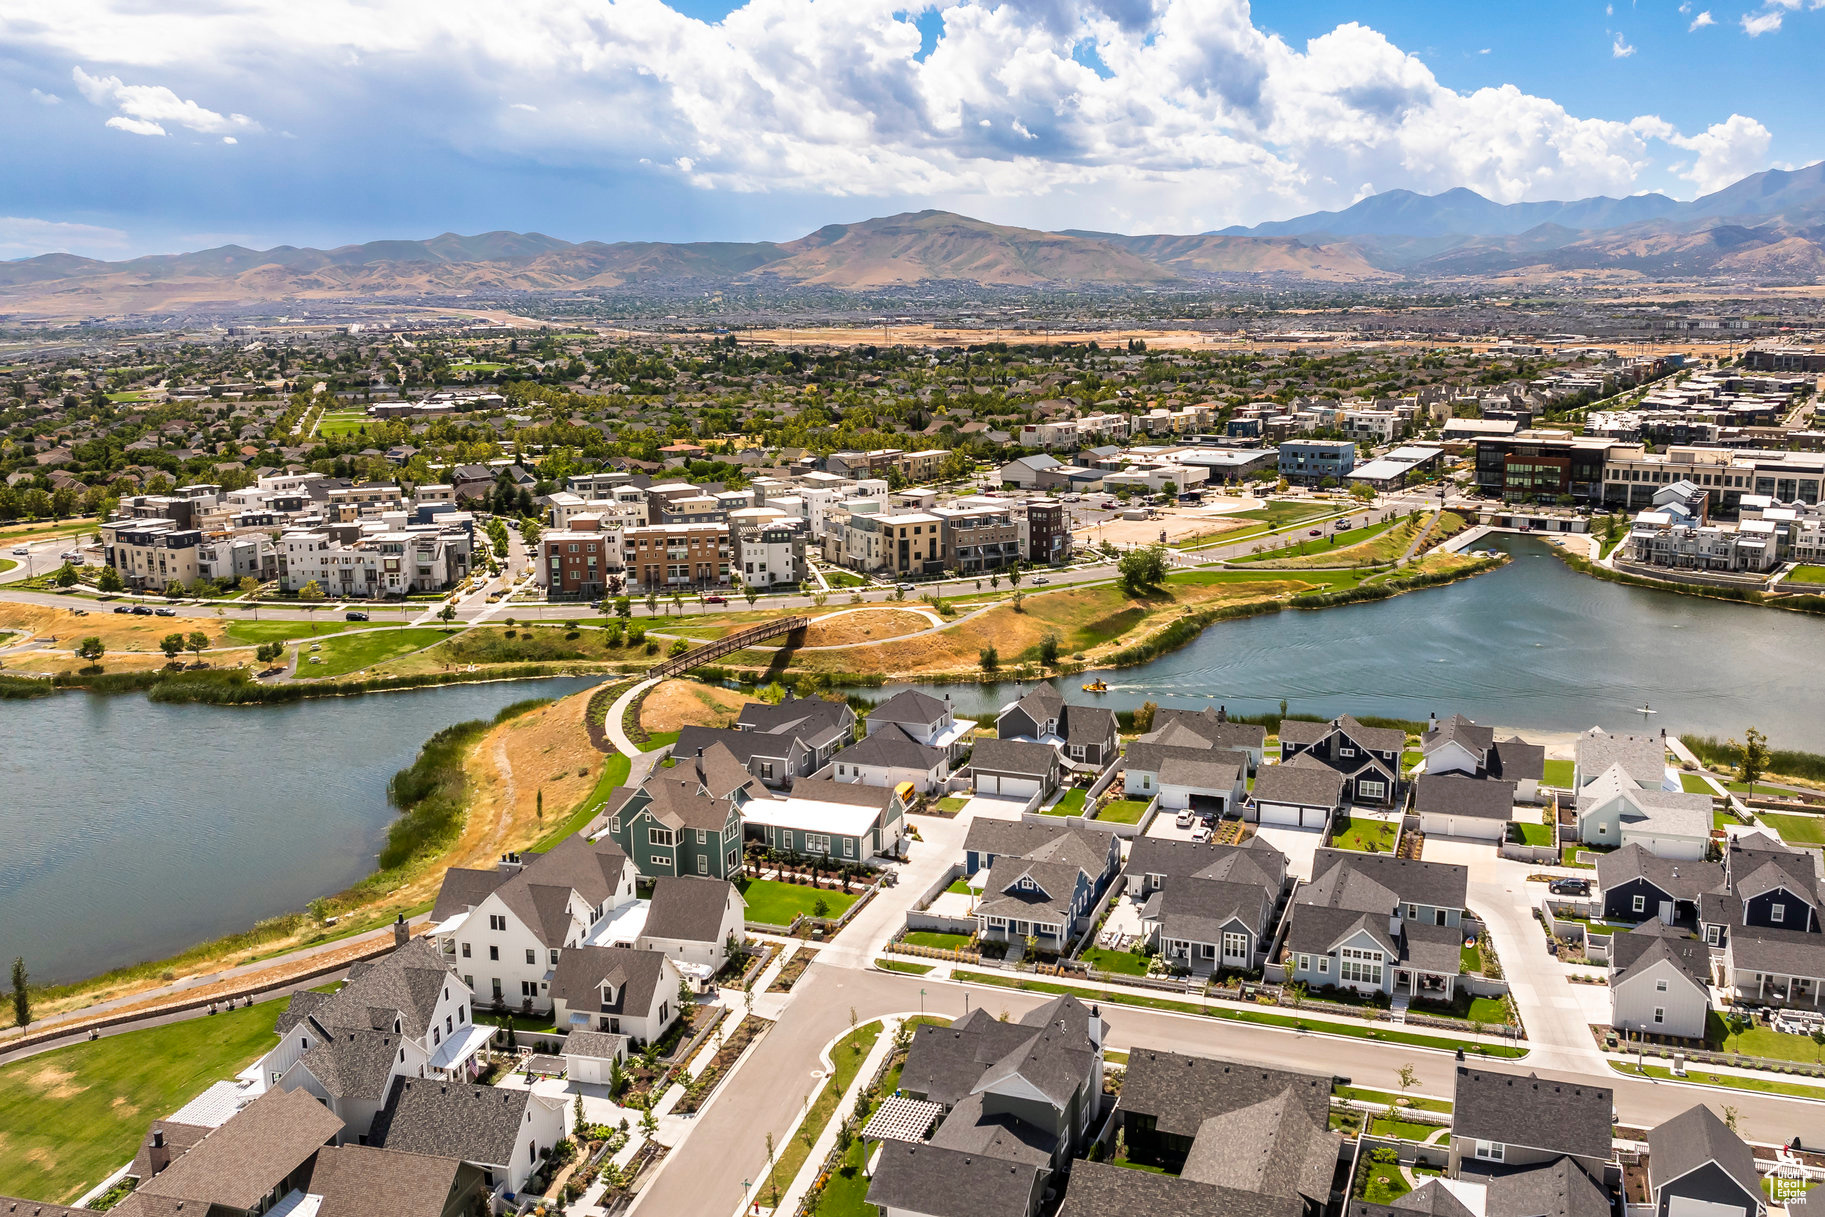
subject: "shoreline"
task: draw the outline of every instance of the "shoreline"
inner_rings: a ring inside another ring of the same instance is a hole
[[[1583,575],[1624,586],[1684,595],[1753,607],[1768,608],[1813,615],[1825,615],[1825,594],[1803,593],[1779,593],[1696,584],[1617,571],[1573,552],[1565,545],[1554,543],[1550,547],[1555,556],[1571,569]]]

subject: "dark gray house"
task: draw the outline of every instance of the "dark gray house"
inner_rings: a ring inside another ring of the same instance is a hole
[[[1019,700],[1003,708],[997,718],[996,727],[998,739],[1043,742],[1058,748],[1066,762],[1075,767],[1102,769],[1118,755],[1118,729],[1114,712],[1099,706],[1069,704],[1053,685],[1041,683]]]
[[[1404,791],[1401,775],[1401,759],[1406,737],[1399,729],[1367,727],[1348,714],[1326,723],[1287,719],[1279,724],[1280,758],[1283,764],[1298,755],[1310,755],[1344,776],[1347,797],[1353,802],[1376,807],[1396,807]]]
[[[1613,1091],[1606,1087],[1542,1079],[1536,1075],[1459,1067],[1456,1072],[1449,1172],[1456,1177],[1466,1168],[1500,1174],[1518,1168],[1549,1167],[1567,1158],[1588,1177],[1602,1179],[1605,1165],[1612,1160]]]
[[[1129,894],[1146,899],[1141,911],[1142,927],[1170,965],[1201,976],[1222,970],[1254,971],[1260,965],[1286,889],[1286,859],[1273,845],[1258,837],[1236,847],[1142,836],[1134,841],[1125,873]]]
[[[1650,1190],[1657,1217],[1683,1217],[1687,1214],[1704,1214],[1708,1217],[1759,1217],[1767,1208],[1751,1148],[1706,1105],[1700,1103],[1649,1131],[1647,1138]]]
[[[1721,863],[1664,858],[1648,851],[1636,842],[1597,856],[1597,893],[1605,919],[1631,923],[1656,918],[1674,925],[1696,926],[1699,901],[1704,893],[1722,889],[1725,869]]]

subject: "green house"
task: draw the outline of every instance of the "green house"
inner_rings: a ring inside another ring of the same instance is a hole
[[[588,831],[592,837],[607,835],[632,859],[640,876],[651,879],[676,875],[692,875],[731,880],[741,875],[743,825],[741,807],[766,790],[726,748],[716,744],[670,768],[656,769],[640,788],[615,790]]]

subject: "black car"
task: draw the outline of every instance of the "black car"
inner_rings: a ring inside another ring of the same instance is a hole
[[[1575,878],[1561,878],[1553,880],[1549,883],[1549,890],[1551,894],[1569,896],[1588,897],[1591,890],[1590,880]]]
[[[153,615],[153,609],[145,605],[141,604],[132,606],[131,611],[133,615]]]
[[[345,614],[345,619],[349,621],[367,621],[369,617],[368,613],[361,611],[350,611]]]
[[[131,605],[121,605],[115,607],[112,611],[116,614],[130,614],[134,611]]]

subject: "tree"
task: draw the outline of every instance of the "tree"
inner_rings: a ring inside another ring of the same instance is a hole
[[[991,645],[979,650],[979,663],[983,671],[987,673],[993,673],[997,671],[999,666],[999,659],[998,650],[995,646]]]
[[[453,602],[446,602],[439,611],[438,616],[447,626],[453,621],[456,614],[456,609]]]
[[[81,640],[76,649],[77,656],[88,661],[93,665],[99,665],[99,661],[105,653],[105,647],[100,638],[96,636],[91,636]]]
[[[189,632],[186,642],[186,647],[200,659],[200,655],[207,647],[209,643],[209,638],[206,632],[199,630]]]
[[[1039,659],[1043,666],[1054,666],[1058,662],[1061,645],[1061,640],[1057,632],[1048,630],[1042,637],[1038,646]]]
[[[625,620],[632,616],[632,603],[631,598],[625,595],[617,596],[614,602],[614,611],[617,616]]]
[[[1152,731],[1158,707],[1155,702],[1148,700],[1133,712],[1133,730],[1138,734],[1145,734]]]
[[[12,1001],[16,1024],[23,1030],[31,1021],[31,1008],[28,987],[28,974],[22,957],[16,957],[11,969]]]
[[[124,583],[118,571],[113,566],[103,566],[98,575],[96,585],[99,591],[110,593],[117,593],[124,590]]]
[[[57,587],[64,588],[74,586],[78,581],[76,569],[72,564],[66,562],[53,574],[53,581]]]
[[[175,660],[184,648],[185,644],[184,634],[174,632],[161,639],[159,643],[159,647],[168,660]]]
[[[1176,500],[1179,493],[1179,487],[1177,483],[1169,480],[1162,484],[1162,493],[1169,501]]]
[[[1749,785],[1749,793],[1753,797],[1755,784],[1766,773],[1770,757],[1766,736],[1752,725],[1745,732],[1744,742],[1740,745],[1732,740],[1730,746],[1740,752],[1738,771],[1739,779]]]
[[[245,598],[252,598],[259,589],[259,581],[251,575],[242,577],[238,582],[238,588]]]
[[[299,599],[310,602],[320,602],[326,598],[325,592],[316,580],[310,580],[298,593]]]
[[[682,594],[678,591],[674,590],[670,598],[670,602],[673,610],[682,614],[683,602]]]
[[[759,598],[759,593],[756,588],[748,584],[744,584],[742,592],[744,598],[751,608]]]
[[[1376,492],[1371,486],[1363,482],[1357,482],[1352,485],[1350,492],[1352,496],[1366,503],[1374,502]]]
[[[1402,1097],[1413,1086],[1417,1084],[1418,1078],[1415,1068],[1411,1063],[1404,1063],[1397,1070],[1397,1079]]]
[[[1130,550],[1117,561],[1118,582],[1124,594],[1131,596],[1143,595],[1158,589],[1165,579],[1167,572],[1166,552],[1163,546],[1154,545]]]
[[[649,590],[645,599],[645,602],[648,609],[649,615],[656,615],[658,610],[658,597],[655,591]]]

